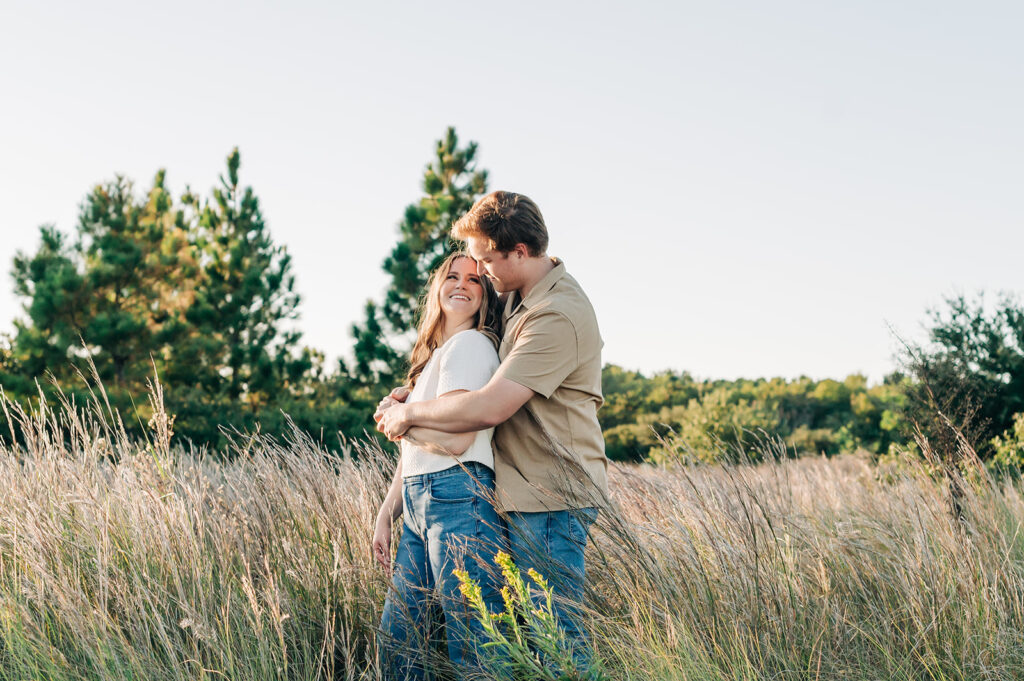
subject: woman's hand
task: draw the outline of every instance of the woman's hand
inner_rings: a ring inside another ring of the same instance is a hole
[[[390,577],[392,568],[391,561],[391,549],[392,521],[388,513],[379,513],[377,519],[372,542],[372,554],[374,558],[384,569],[388,577]]]
[[[399,403],[389,396],[387,396],[380,401],[374,414],[372,415],[375,422],[379,423],[386,410]]]
[[[380,401],[373,416],[374,422],[379,422],[385,411],[389,408],[395,405],[406,401],[410,393],[407,387],[403,386],[399,386],[391,391],[391,393]]]

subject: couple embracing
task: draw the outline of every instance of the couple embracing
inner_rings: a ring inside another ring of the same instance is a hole
[[[400,443],[401,455],[391,486],[378,515],[373,542],[374,557],[391,572],[392,584],[383,612],[380,645],[382,669],[388,679],[425,679],[424,644],[432,599],[441,601],[449,656],[460,678],[480,671],[481,627],[460,592],[454,570],[464,568],[481,587],[484,600],[494,612],[503,606],[492,558],[505,549],[524,572],[533,567],[552,584],[555,614],[577,661],[587,660],[587,637],[578,620],[585,578],[584,550],[589,527],[607,496],[606,461],[597,410],[601,403],[601,339],[592,305],[561,262],[547,256],[548,233],[538,206],[526,196],[498,190],[480,199],[452,228],[453,238],[466,242],[466,252],[452,255],[431,275],[406,384],[383,400],[374,416],[382,433]],[[405,520],[393,567],[390,548],[391,526],[402,515]]]

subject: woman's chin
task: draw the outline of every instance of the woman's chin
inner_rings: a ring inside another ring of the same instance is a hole
[[[460,306],[453,308],[442,308],[445,315],[446,323],[450,323],[454,326],[458,327],[468,323],[475,317],[479,309],[479,306],[471,308],[468,305],[464,307]]]

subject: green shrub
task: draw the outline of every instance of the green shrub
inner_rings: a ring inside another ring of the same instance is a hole
[[[1014,416],[1012,427],[999,436],[992,439],[991,443],[994,452],[990,464],[1000,468],[1019,468],[1024,467],[1024,411]]]

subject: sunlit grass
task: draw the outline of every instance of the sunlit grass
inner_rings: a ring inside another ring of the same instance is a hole
[[[0,679],[375,679],[375,630],[388,583],[370,557],[371,530],[392,467],[388,456],[372,445],[354,446],[349,455],[331,455],[319,444],[298,435],[287,442],[237,436],[230,461],[170,445],[170,420],[155,403],[151,442],[137,444],[126,439],[99,397],[86,415],[68,405],[27,415],[8,403],[10,417],[23,423],[24,443],[0,453]],[[617,512],[601,514],[588,549],[588,625],[609,679],[1013,679],[1024,678],[1024,500],[1017,486],[983,479],[965,488],[962,522],[951,517],[946,484],[918,463],[881,470],[863,458],[777,460],[757,467],[614,468],[610,480]]]

